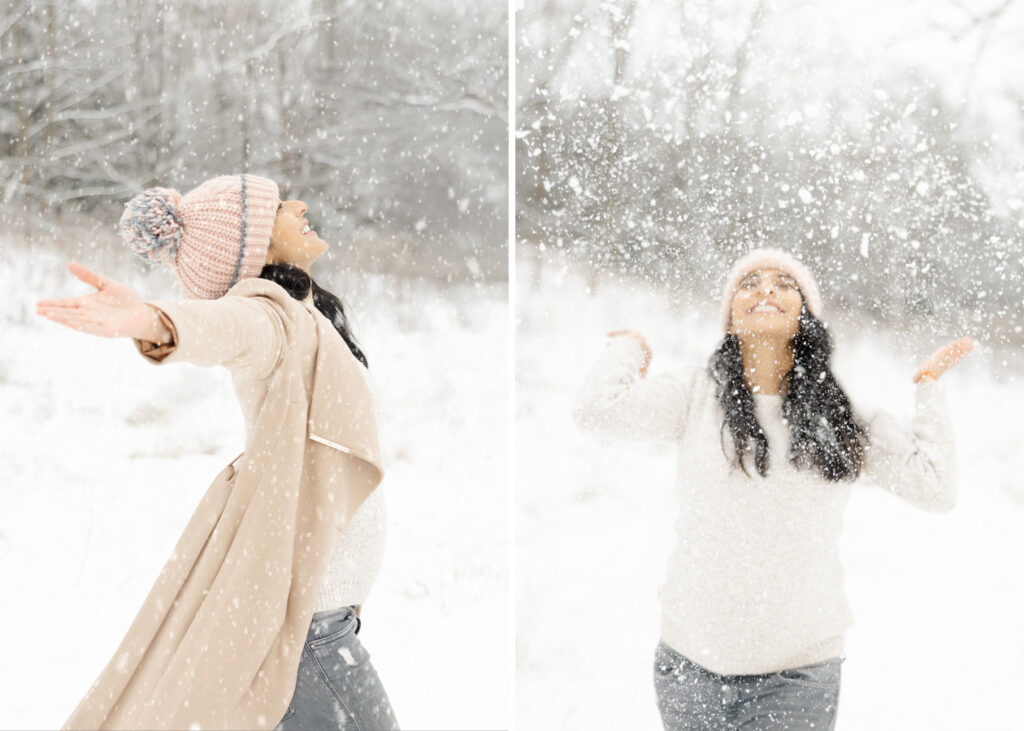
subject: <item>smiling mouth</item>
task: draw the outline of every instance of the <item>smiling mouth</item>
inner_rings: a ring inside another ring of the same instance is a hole
[[[761,302],[747,311],[751,313],[775,313],[782,314],[785,312],[779,307],[773,303]]]
[[[300,232],[302,235],[306,235],[313,232],[308,223],[308,221],[303,227]]]

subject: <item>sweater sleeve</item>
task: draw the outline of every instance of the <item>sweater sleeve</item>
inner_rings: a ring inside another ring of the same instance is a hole
[[[158,309],[158,315],[172,333],[172,342],[161,345],[133,338],[137,351],[149,362],[159,365],[180,362],[187,362],[202,367],[223,366],[234,373],[257,379],[269,377],[281,357],[285,341],[284,314],[279,305],[268,297],[228,295],[215,300],[154,301],[146,303]]]
[[[880,412],[870,421],[868,434],[871,446],[866,450],[865,473],[883,487],[918,507],[933,512],[944,512],[952,509],[956,502],[956,467],[953,452],[952,429],[941,384],[925,381],[915,387],[915,410],[909,430],[905,429],[888,413]]]
[[[574,421],[582,429],[605,436],[633,439],[672,440],[681,436],[685,405],[685,390],[683,380],[667,373],[651,378],[640,378],[639,371],[644,359],[643,348],[635,338],[628,336],[616,336],[611,338],[576,394],[572,411]]]

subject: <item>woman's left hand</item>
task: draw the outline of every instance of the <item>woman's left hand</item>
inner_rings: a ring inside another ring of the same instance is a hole
[[[944,372],[957,365],[961,359],[973,350],[976,342],[970,337],[963,337],[940,348],[932,353],[921,365],[915,374],[913,380],[915,384],[925,380],[937,380]]]

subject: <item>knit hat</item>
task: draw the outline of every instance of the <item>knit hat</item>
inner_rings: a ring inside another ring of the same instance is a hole
[[[170,188],[149,188],[127,202],[119,224],[123,238],[139,257],[152,263],[161,261],[174,267],[183,296],[195,299],[217,299],[240,280],[258,276],[265,264],[273,225],[280,202],[278,185],[273,181],[259,176],[243,174],[214,177],[183,195]]]
[[[721,320],[723,332],[728,332],[733,297],[743,277],[751,271],[763,267],[773,267],[785,272],[794,278],[802,294],[807,310],[816,317],[821,317],[822,305],[819,290],[811,271],[793,256],[781,250],[764,248],[751,251],[735,263],[724,285],[721,309]]]

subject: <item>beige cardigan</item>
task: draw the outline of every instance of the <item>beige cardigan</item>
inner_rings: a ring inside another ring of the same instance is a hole
[[[246,421],[246,450],[218,474],[200,502],[117,651],[62,728],[69,729],[186,729],[273,728],[284,713],[294,691],[298,665],[319,590],[337,533],[383,478],[374,413],[363,370],[329,321],[311,303],[294,300],[279,284],[253,277],[235,284],[220,300],[151,301],[174,336],[173,344],[161,346],[134,340],[139,352],[153,364],[187,362],[206,367],[220,365],[230,369]]]

